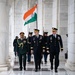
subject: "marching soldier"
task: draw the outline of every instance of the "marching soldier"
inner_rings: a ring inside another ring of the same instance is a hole
[[[13,42],[14,50],[15,58],[17,54],[17,43],[18,37],[17,35]]]
[[[42,49],[43,39],[42,35],[39,34],[39,30],[38,29],[34,29],[34,32],[35,34],[32,39],[33,50],[34,54],[35,67],[35,72],[37,72],[39,68],[39,71],[41,69],[41,65],[39,64],[41,64],[42,54]]]
[[[17,53],[18,51],[19,61],[20,69],[22,72],[22,60],[23,62],[23,67],[25,71],[26,69],[26,59],[27,47],[27,39],[25,39],[24,34],[24,32],[21,32],[20,35],[20,39],[18,39],[17,44],[18,44],[18,48]]]
[[[49,51],[47,48],[47,44],[48,36],[48,32],[44,32],[43,39],[43,49],[44,59],[45,65],[47,62],[47,58]]]
[[[31,60],[31,46],[32,36],[32,32],[29,32],[28,39],[27,37],[28,49],[28,61],[30,64]]]
[[[50,58],[51,66],[51,70],[53,70],[53,59],[55,59],[55,72],[59,72],[57,71],[59,64],[59,57],[60,47],[62,52],[63,50],[63,45],[61,36],[58,34],[57,35],[57,30],[59,29],[55,28],[52,28],[52,35],[50,35],[48,39],[48,43],[50,51]]]

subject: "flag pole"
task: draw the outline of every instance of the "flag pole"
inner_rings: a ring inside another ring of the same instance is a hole
[[[36,29],[38,29],[38,23],[36,19]]]
[[[36,27],[38,30],[38,20],[37,22],[38,19],[36,21]],[[37,6],[37,12],[38,10],[38,4]],[[38,15],[38,13],[36,14]],[[38,16],[36,17],[38,18]]]
[[[30,31],[30,26],[28,25],[27,29],[28,27],[28,34]],[[29,0],[28,1],[28,10],[30,6],[29,5]]]

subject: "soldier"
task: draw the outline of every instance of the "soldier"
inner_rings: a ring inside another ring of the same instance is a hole
[[[23,62],[23,67],[25,71],[26,69],[26,59],[27,47],[27,39],[25,39],[24,34],[24,32],[21,32],[20,35],[20,40],[19,38],[17,42],[18,46],[18,50],[17,50],[19,58],[20,71],[22,71],[22,60]]]
[[[28,39],[27,37],[28,49],[28,63],[32,62],[31,61],[31,46],[32,36],[32,32],[29,32]]]
[[[39,34],[39,30],[38,29],[34,29],[34,32],[35,34],[32,39],[32,43],[34,54],[35,67],[35,72],[37,72],[39,68],[39,71],[41,69],[41,65],[39,64],[41,64],[42,54],[42,48],[43,44],[42,46],[43,42],[43,38],[42,35]]]
[[[48,36],[48,32],[44,32],[43,39],[43,48],[44,60],[45,64],[47,64],[47,58],[49,51],[47,48],[47,44]]]
[[[17,54],[17,43],[18,37],[17,35],[13,42],[14,50],[15,58]]]
[[[63,45],[61,36],[58,34],[57,35],[57,30],[59,29],[55,28],[52,28],[52,35],[50,35],[48,39],[48,43],[50,51],[50,58],[51,66],[51,70],[53,70],[53,59],[55,59],[55,72],[59,72],[57,71],[59,64],[59,57],[60,47],[62,52],[63,50]]]

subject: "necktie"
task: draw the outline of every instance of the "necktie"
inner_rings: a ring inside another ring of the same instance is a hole
[[[56,38],[56,34],[52,35]]]

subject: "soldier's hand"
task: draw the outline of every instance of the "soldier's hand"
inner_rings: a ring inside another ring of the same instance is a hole
[[[43,51],[44,52],[45,52],[44,48]]]
[[[47,52],[48,53],[49,53],[48,49]]]
[[[33,50],[31,50],[31,54],[33,54]]]
[[[50,48],[47,47],[46,49],[48,50]]]
[[[43,45],[43,50],[45,48]]]
[[[63,48],[61,48],[61,51],[63,51]]]
[[[33,49],[33,47],[30,48]]]

